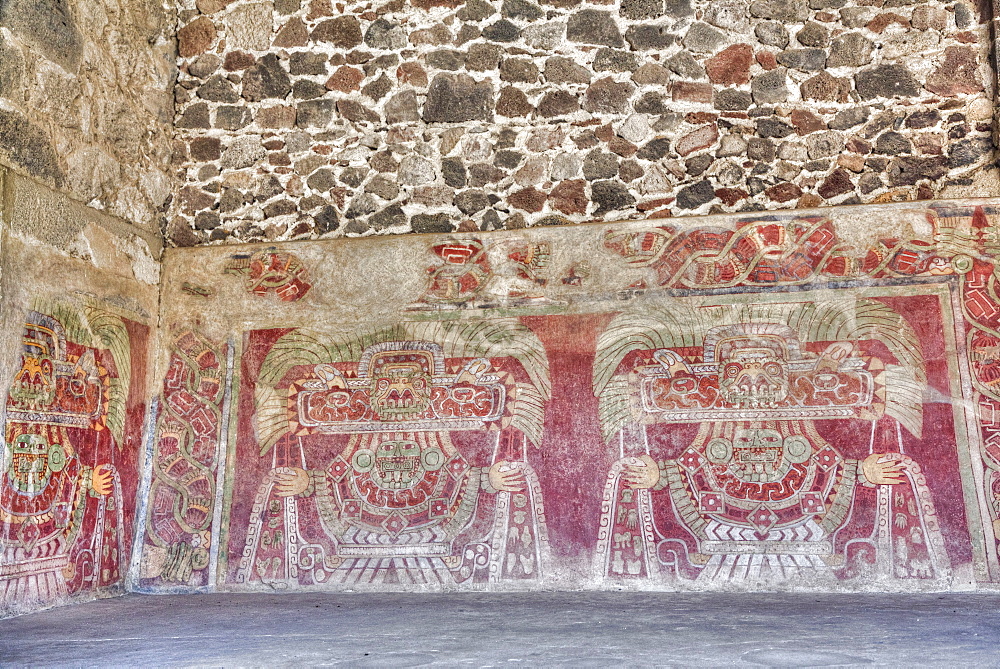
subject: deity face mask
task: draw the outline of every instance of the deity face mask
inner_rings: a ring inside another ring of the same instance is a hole
[[[724,402],[742,408],[772,408],[787,397],[789,385],[786,358],[770,347],[759,348],[737,348],[729,351],[720,366],[720,392]]]
[[[422,479],[425,472],[438,470],[444,463],[444,454],[438,447],[432,447],[422,450],[416,442],[407,440],[393,440],[380,443],[374,453],[367,449],[357,450],[352,459],[353,468],[360,473],[370,472],[371,478],[381,488],[389,490],[401,490],[411,488]]]
[[[6,447],[5,459],[8,478],[13,488],[23,494],[36,495],[45,490],[52,474],[62,471],[66,463],[65,451],[60,444],[49,445],[43,436],[32,434],[21,434],[16,437],[13,443]]]
[[[783,439],[778,431],[771,429],[744,429],[737,432],[732,442],[723,438],[712,439],[706,447],[706,455],[710,462],[721,465],[727,465],[730,472],[741,480],[751,483],[766,483],[779,481],[784,478],[792,464],[804,463],[811,454],[811,446],[803,436],[791,435]]]
[[[371,405],[380,418],[392,420],[405,418],[419,414],[426,410],[430,403],[430,379],[419,364],[402,362],[385,365],[372,381],[371,398]]]
[[[38,408],[51,405],[55,398],[54,364],[50,357],[43,355],[26,355],[22,359],[22,366],[15,379],[10,389],[10,402],[16,406],[26,408]]]

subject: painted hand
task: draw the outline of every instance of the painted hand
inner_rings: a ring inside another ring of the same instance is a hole
[[[276,470],[275,483],[275,493],[281,497],[289,497],[301,494],[309,487],[310,480],[308,472],[301,468],[294,467],[290,468],[281,468]]]
[[[105,464],[95,467],[91,476],[91,486],[95,493],[101,496],[106,496],[112,492],[113,486],[113,476],[110,470],[110,465]]]
[[[623,473],[623,479],[628,487],[634,489],[648,489],[653,487],[659,482],[660,474],[658,464],[648,455],[643,455],[638,458],[629,458],[625,465],[625,469]]]
[[[506,461],[500,461],[491,466],[488,473],[490,485],[499,492],[521,492],[524,488],[524,476],[522,472],[518,470],[512,469],[510,464]]]
[[[870,483],[877,485],[896,485],[904,482],[905,478],[902,465],[902,461],[894,457],[881,454],[874,454],[867,457],[862,463],[862,470],[865,477]],[[885,461],[879,460],[885,457]]]

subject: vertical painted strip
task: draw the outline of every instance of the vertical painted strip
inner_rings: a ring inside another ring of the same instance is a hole
[[[951,370],[950,379],[955,386],[952,390],[952,401],[956,438],[960,444],[964,436],[967,447],[958,449],[959,469],[973,554],[973,572],[977,581],[996,581],[1000,577],[996,541],[989,512],[989,504],[986,498],[985,467],[983,456],[982,430],[978,404],[972,399],[978,395],[973,386],[969,355],[966,345],[966,334],[968,330],[960,302],[962,295],[960,290],[952,288],[950,292],[951,309],[950,314],[945,296],[941,296],[941,310],[944,323],[946,359],[956,361],[959,370]]]
[[[147,518],[153,470],[153,464],[156,429],[160,405],[160,396],[155,396],[150,403],[144,430],[143,450],[144,455],[142,475],[137,493],[136,510],[134,520],[132,553],[125,584],[126,591],[131,592],[138,590],[139,586],[140,570],[144,540],[147,528]]]
[[[228,568],[230,516],[235,472],[236,449],[238,416],[238,390],[241,384],[242,341],[238,339],[230,342],[233,362],[228,384],[230,396],[235,400],[235,408],[229,411],[228,427],[226,443],[226,458],[222,465],[227,476],[222,479],[222,514],[218,534],[218,561],[216,577],[220,580],[215,585],[224,585]]]
[[[226,361],[226,379],[219,437],[217,443],[215,461],[216,465],[215,496],[213,507],[213,516],[210,548],[208,581],[207,585],[209,590],[214,590],[217,578],[219,558],[220,538],[223,509],[223,494],[227,471],[227,461],[226,454],[230,430],[230,420],[232,409],[232,384],[234,368],[234,343],[231,338],[227,344]]]

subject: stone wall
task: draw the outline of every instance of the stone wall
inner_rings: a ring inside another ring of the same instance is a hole
[[[0,0],[0,162],[93,206],[154,232],[160,230],[173,186],[169,172],[173,108],[170,94],[175,78],[174,15],[158,0]]]
[[[0,616],[122,593],[129,565],[142,464],[142,435],[148,397],[147,361],[154,345],[159,281],[159,247],[155,234],[146,233],[8,169],[0,168],[0,396],[4,406],[2,445],[0,452]]]
[[[631,589],[885,591],[993,589],[1000,580],[1000,415],[999,199],[890,204],[496,231],[172,249],[165,252],[158,371],[162,392],[153,445],[148,521],[135,586],[142,592],[240,591],[627,588]]]
[[[981,12],[966,0],[915,2],[908,0],[624,0],[620,3],[572,0],[392,0],[388,2],[312,0],[185,0],[180,14],[176,168],[183,185],[171,211],[168,240],[175,245],[397,233],[512,228],[614,218],[640,218],[995,194],[997,189],[991,135],[993,78],[988,61],[990,38]]]

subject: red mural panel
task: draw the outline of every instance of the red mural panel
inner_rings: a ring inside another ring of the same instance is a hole
[[[946,584],[954,566],[973,562],[959,455],[969,444],[958,433],[952,402],[958,359],[947,357],[941,291],[910,296],[762,302],[758,304],[661,302],[610,314],[533,316],[453,326],[450,332],[487,327],[521,339],[516,354],[473,357],[476,343],[418,338],[436,325],[415,322],[335,341],[298,330],[253,331],[245,339],[236,448],[237,469],[230,517],[228,583],[287,587],[378,584],[460,584],[563,576],[623,581],[766,583],[785,580],[915,579]]]
[[[539,579],[550,560],[544,509],[529,434],[537,441],[541,433],[541,407],[548,390],[548,373],[539,346],[525,365],[486,342],[494,326],[454,329],[453,337],[440,343],[419,337],[420,327],[398,328],[326,343],[298,332],[252,332],[246,344],[244,370],[262,365],[254,386],[245,382],[240,396],[256,398],[256,407],[242,402],[236,458],[258,466],[241,468],[230,513],[229,582],[283,587],[329,584],[450,584]],[[529,330],[514,322],[511,333],[526,348],[538,343]]]
[[[173,333],[170,357],[159,401],[150,487],[148,493],[143,558],[140,573],[140,585],[205,585],[209,584],[210,546],[216,507],[221,456],[220,448],[224,423],[223,402],[226,367],[225,350],[189,329]]]
[[[711,327],[698,345],[629,352],[601,394],[612,403],[618,382],[630,412],[618,422],[613,407],[605,411],[605,421],[617,427],[622,457],[609,475],[598,555],[606,577],[621,579],[655,576],[676,581],[764,583],[806,577],[811,580],[865,578],[933,580],[947,585],[954,565],[971,563],[970,537],[962,498],[958,454],[966,446],[957,440],[951,403],[924,408],[923,398],[929,391],[948,399],[952,391],[940,357],[928,376],[924,356],[942,353],[943,320],[937,298],[922,297],[859,301],[847,308],[807,303],[768,309],[768,322],[761,322],[750,308],[732,320],[745,322]],[[620,322],[621,335],[629,336],[635,323]],[[855,335],[828,339],[830,332]]]
[[[122,586],[130,554],[138,477],[138,456],[143,423],[148,327],[116,315],[99,304],[63,303],[48,304],[27,313],[22,341],[21,366],[9,388],[0,489],[0,609],[20,610],[57,602],[75,594],[94,593]]]
[[[526,317],[522,320],[539,336],[545,347],[553,379],[552,397],[546,407],[544,450],[539,454],[543,464],[539,468],[542,488],[550,521],[550,535],[554,552],[573,561],[572,566],[586,574],[589,570],[589,560],[596,542],[596,530],[600,517],[600,499],[606,473],[615,459],[604,446],[601,438],[597,399],[590,388],[597,335],[612,316],[571,316]]]

